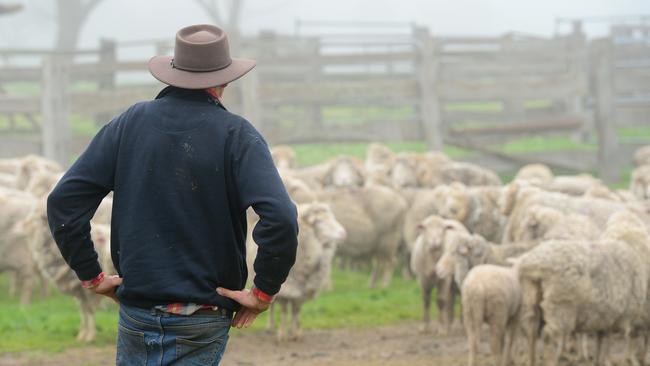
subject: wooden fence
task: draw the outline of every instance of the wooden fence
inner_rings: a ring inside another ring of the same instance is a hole
[[[531,161],[545,162],[553,166],[578,171],[598,171],[608,180],[617,180],[621,163],[636,145],[618,142],[617,133],[621,128],[648,125],[650,106],[650,33],[647,26],[615,26],[607,38],[588,42],[577,22],[570,34],[547,38],[512,33],[499,37],[435,37],[424,28],[416,27],[406,34],[340,35],[333,37],[288,36],[265,32],[238,45],[238,53],[258,60],[257,70],[229,87],[225,104],[254,122],[272,144],[285,143],[374,141],[425,141],[430,149],[440,149],[445,143],[478,152],[477,157],[498,168],[509,169]],[[33,150],[67,163],[70,155],[85,143],[83,138],[75,139],[71,134],[68,121],[72,115],[94,116],[102,122],[137,101],[152,98],[161,84],[118,85],[117,76],[132,73],[142,75],[146,74],[146,61],[120,61],[118,51],[123,45],[103,40],[98,50],[79,51],[73,55],[53,52],[20,50],[0,50],[0,60],[8,60],[0,68],[0,85],[18,82],[36,83],[41,86],[39,95],[0,95],[0,116],[27,115],[34,121],[35,133],[26,137],[9,133],[1,137],[0,154],[4,155]],[[569,136],[572,140],[597,141],[598,149],[529,155],[503,153],[499,145],[528,136]],[[14,66],[11,60],[18,57],[31,57],[37,60],[32,67]],[[78,90],[70,87],[72,81],[87,81],[97,86],[96,90]],[[170,42],[148,42],[158,53],[171,51]]]

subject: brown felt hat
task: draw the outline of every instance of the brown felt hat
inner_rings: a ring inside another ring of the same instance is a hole
[[[227,34],[221,29],[212,25],[193,25],[180,29],[176,35],[174,56],[155,56],[149,61],[148,68],[152,75],[157,79],[166,84],[187,89],[203,89],[223,85],[238,79],[255,67],[256,61],[247,59],[231,58]]]

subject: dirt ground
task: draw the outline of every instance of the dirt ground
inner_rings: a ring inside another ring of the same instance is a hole
[[[232,334],[222,365],[227,366],[252,366],[261,365],[270,366],[289,365],[313,366],[336,365],[346,366],[357,365],[417,366],[422,365],[455,366],[466,365],[466,340],[458,324],[448,336],[439,336],[435,328],[432,334],[419,334],[417,322],[409,322],[405,324],[365,329],[307,330],[301,341],[277,343],[271,333],[263,332],[239,332]],[[115,351],[113,347],[88,347],[69,349],[61,353],[46,355],[23,354],[13,355],[0,355],[0,366],[29,366],[114,365]],[[484,339],[478,365],[492,365],[487,340]],[[516,357],[523,362],[522,348]],[[564,360],[563,366],[578,364]],[[621,347],[617,344],[615,350]]]

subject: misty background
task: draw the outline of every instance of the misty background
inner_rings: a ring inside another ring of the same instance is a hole
[[[244,3],[241,21],[241,29],[244,34],[254,34],[262,30],[272,30],[279,33],[295,33],[297,20],[368,22],[403,22],[407,25],[412,22],[428,27],[434,35],[498,35],[506,32],[515,31],[542,36],[552,36],[556,31],[555,20],[559,18],[580,18],[621,16],[650,13],[650,1],[644,0],[557,0],[535,1],[505,0],[468,0],[446,1],[408,0],[404,1],[388,0],[361,0],[355,1],[333,0],[326,1],[308,0],[249,0]],[[78,47],[83,48],[95,47],[101,37],[121,41],[160,38],[172,38],[178,28],[191,24],[211,21],[196,1],[164,0],[111,0],[101,2],[90,15],[82,29]],[[14,2],[24,4],[25,11],[0,19],[0,47],[40,48],[53,46],[56,33],[56,2],[51,0],[25,0]],[[607,31],[609,23],[596,21],[584,25],[588,36],[600,35]],[[301,29],[304,33],[323,30]]]

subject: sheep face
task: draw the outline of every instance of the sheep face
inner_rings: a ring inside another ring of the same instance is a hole
[[[467,230],[461,223],[453,220],[448,220],[436,215],[432,215],[423,220],[421,224],[418,225],[417,230],[419,234],[417,240],[422,240],[427,252],[434,254],[441,251],[446,240],[449,232],[456,231],[469,234]]]
[[[485,246],[480,244],[480,239],[475,235],[458,231],[451,231],[446,234],[443,253],[436,266],[436,275],[440,278],[445,278],[453,274],[455,282],[460,287],[470,269],[475,265],[480,263],[480,259],[485,255]]]
[[[371,143],[368,148],[367,158],[367,162],[376,165],[383,165],[389,167],[393,165],[395,161],[395,154],[387,147],[383,145],[375,143]]]
[[[409,154],[399,154],[391,172],[391,179],[393,186],[397,188],[414,187],[418,186],[417,164],[413,155]]]
[[[329,170],[326,175],[324,184],[325,186],[342,187],[358,187],[363,186],[365,180],[362,166],[359,162],[350,157],[345,156],[341,156],[332,161]]]
[[[295,152],[291,147],[284,145],[279,145],[281,146],[276,146],[271,149],[272,158],[275,164],[278,169],[292,169],[296,167],[296,156]]]
[[[292,200],[298,203],[305,203],[314,201],[317,198],[313,192],[306,183],[301,180],[287,177],[283,178],[283,182],[288,193]]]
[[[522,218],[521,231],[517,233],[513,239],[520,242],[539,240],[537,239],[543,239],[550,223],[551,226],[559,221],[563,215],[560,211],[552,208],[536,205],[527,210]]]
[[[302,220],[313,227],[316,236],[325,247],[332,246],[344,241],[347,235],[346,231],[340,223],[336,219],[328,204],[322,203],[314,203],[302,206],[300,215]]]

